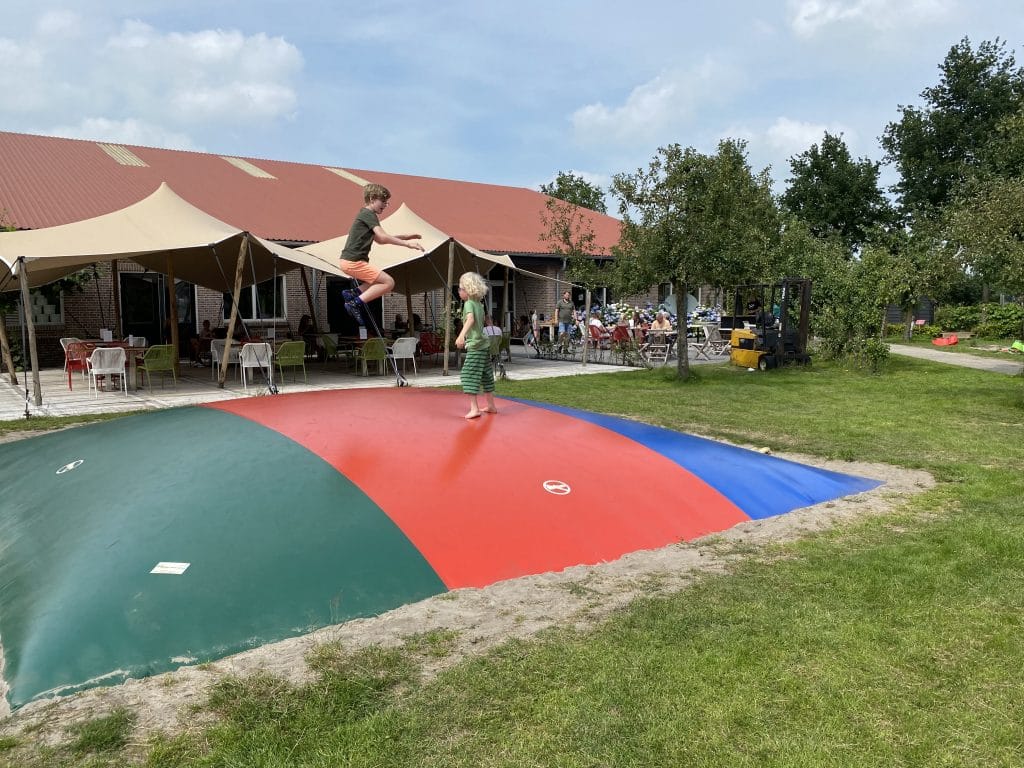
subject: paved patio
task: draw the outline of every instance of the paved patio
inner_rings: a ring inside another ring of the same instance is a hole
[[[250,384],[247,392],[232,369],[222,390],[212,381],[210,367],[196,368],[185,362],[176,388],[168,376],[162,388],[157,376],[152,387],[128,392],[127,396],[121,391],[102,391],[95,395],[90,392],[87,380],[79,373],[72,374],[72,390],[68,389],[67,374],[58,368],[41,370],[42,407],[31,403],[32,382],[28,382],[29,400],[28,411],[31,416],[59,416],[157,409],[265,395],[268,389],[262,383]],[[373,367],[365,377],[337,362],[326,363],[306,362],[307,382],[303,381],[301,371],[286,370],[284,382],[276,381],[280,393],[389,386],[395,383],[394,374],[378,375]],[[579,362],[534,358],[514,349],[512,362],[505,365],[509,379],[520,380],[629,371],[636,368],[604,363],[589,363],[585,366]],[[25,377],[19,372],[19,386],[12,386],[5,375],[0,381],[0,420],[16,420],[25,418],[26,404]],[[413,387],[459,386],[459,370],[452,367],[446,377],[439,363],[420,365],[418,376],[413,374],[411,364],[407,369],[407,379]]]

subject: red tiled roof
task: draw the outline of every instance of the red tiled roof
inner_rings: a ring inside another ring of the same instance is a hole
[[[256,178],[217,155],[124,145],[146,164],[146,168],[120,164],[95,142],[0,132],[0,222],[24,229],[41,228],[89,218],[123,208],[151,194],[164,180],[180,196],[216,218],[265,238],[280,241],[315,242],[347,233],[352,217],[362,203],[361,187],[322,166],[263,159],[242,158],[276,178]],[[484,250],[501,253],[549,253],[550,247],[541,240],[545,195],[529,189],[351,169],[343,169],[356,176],[386,185],[392,193],[392,207],[405,203],[425,219],[462,242]],[[618,240],[619,224],[615,218],[587,211],[599,246],[606,249]]]

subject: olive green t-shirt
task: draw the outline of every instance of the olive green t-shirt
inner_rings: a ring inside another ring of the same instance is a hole
[[[365,207],[360,209],[352,225],[344,248],[341,254],[340,259],[351,261],[369,261],[369,254],[373,241],[373,229],[379,225],[379,219],[376,213]]]
[[[560,323],[572,323],[574,319],[575,304],[570,300],[561,299],[557,305],[557,321]]]
[[[473,299],[467,299],[463,305],[462,318],[464,323],[469,314],[473,314],[474,322],[472,327],[466,334],[466,349],[470,351],[481,350],[490,348],[490,342],[483,331],[483,327],[484,311],[481,303]]]

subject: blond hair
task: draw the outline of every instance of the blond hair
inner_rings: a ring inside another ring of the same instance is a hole
[[[370,183],[365,185],[363,189],[364,195],[364,204],[368,204],[376,199],[387,201],[391,198],[391,194],[389,190],[381,184],[374,183]]]
[[[467,295],[471,298],[479,301],[485,297],[488,291],[488,283],[481,275],[475,272],[467,272],[462,275],[459,280],[459,287],[466,291]]]

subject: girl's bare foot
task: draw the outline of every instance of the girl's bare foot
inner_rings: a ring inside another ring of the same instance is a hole
[[[465,416],[466,419],[472,419],[477,418],[481,416],[481,411],[477,410],[470,410]]]
[[[489,414],[497,414],[498,412],[497,408],[495,407],[487,407],[482,411]]]

